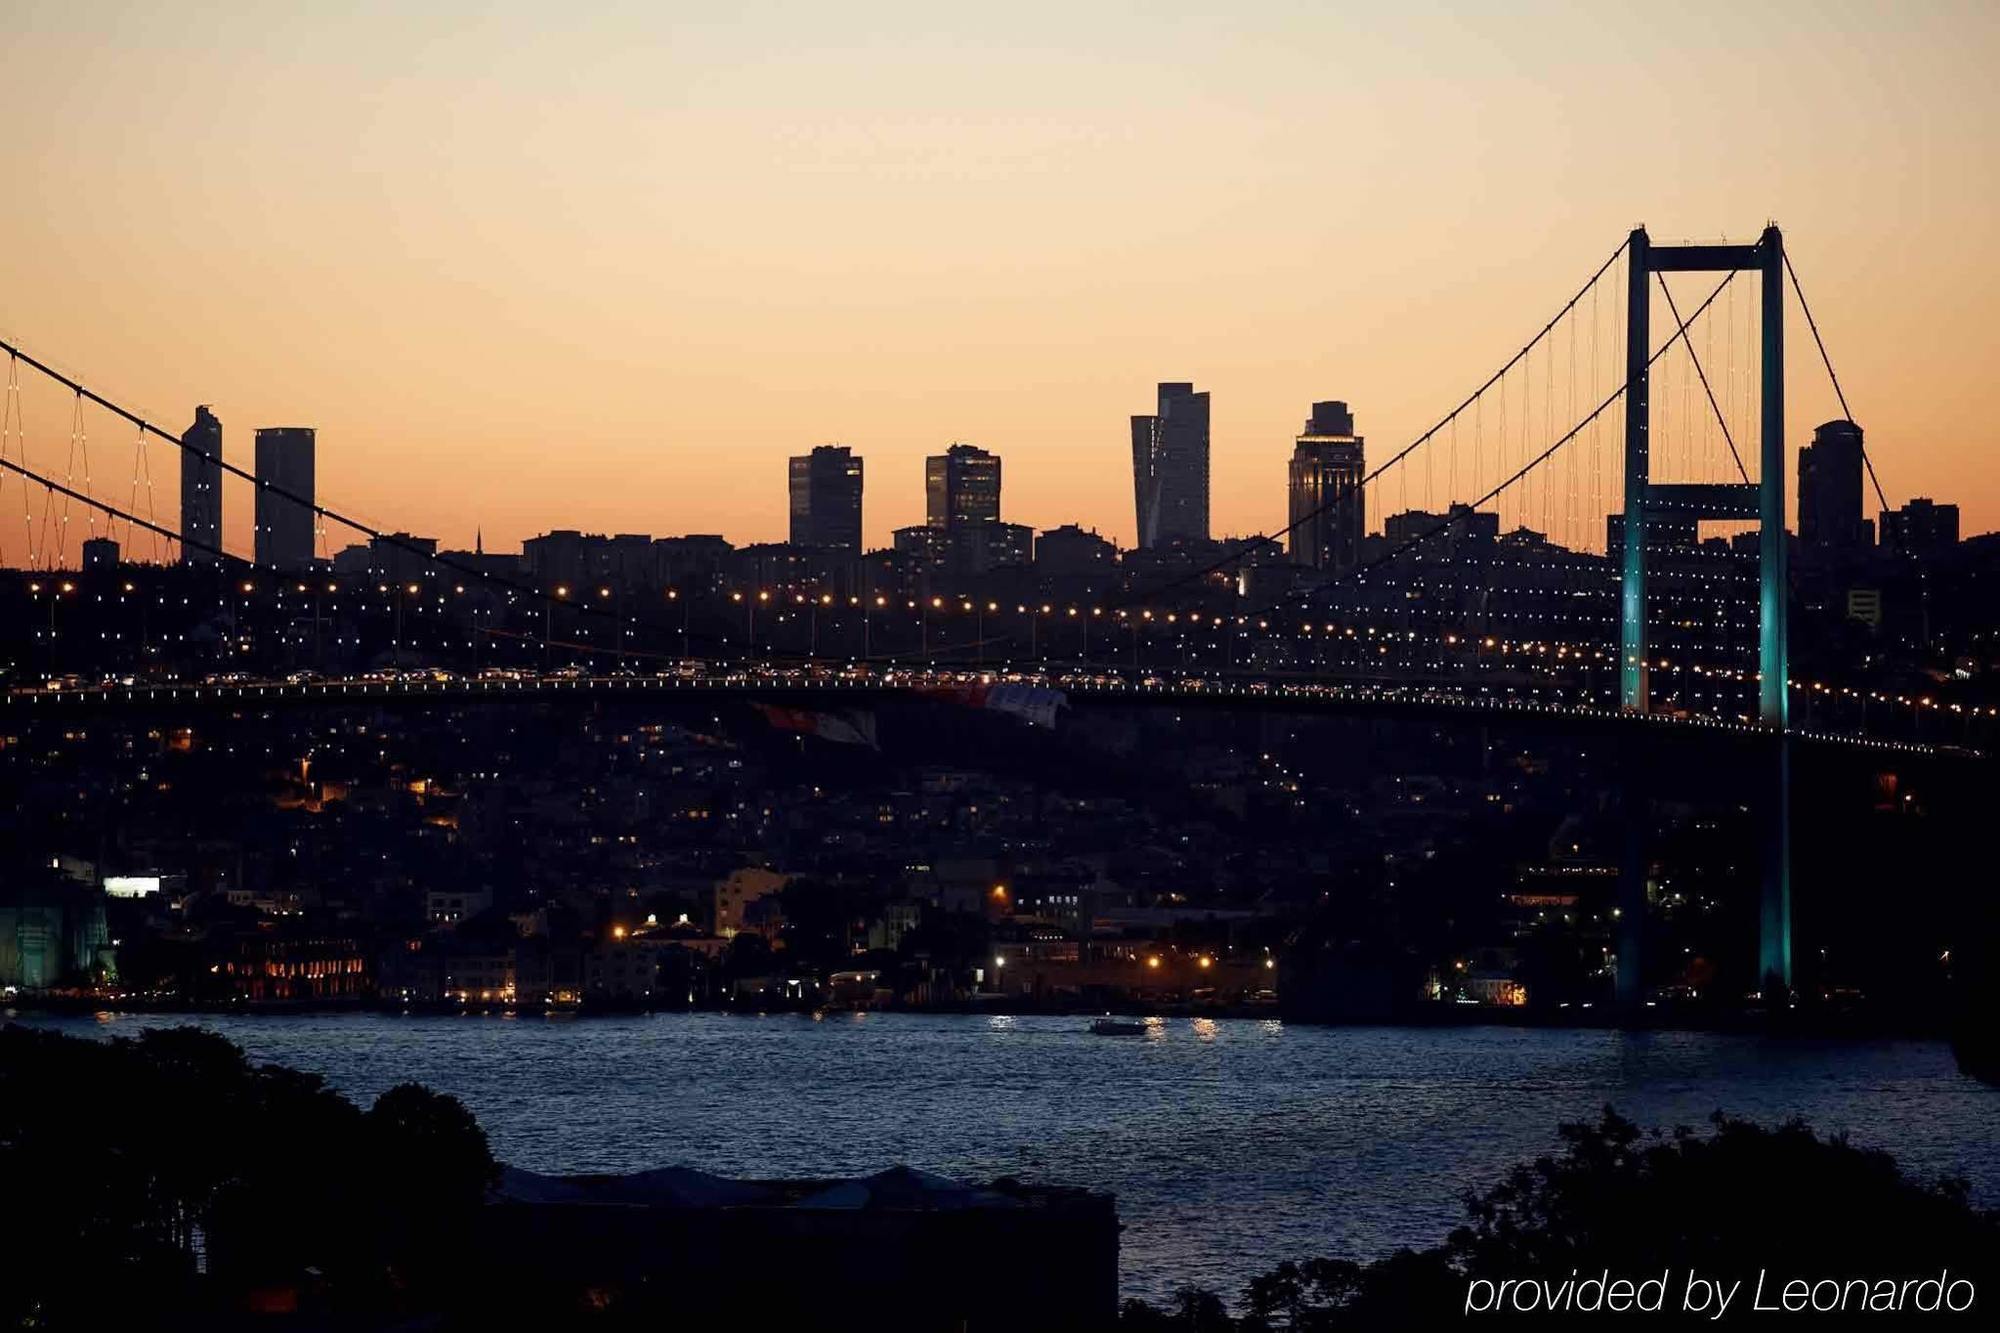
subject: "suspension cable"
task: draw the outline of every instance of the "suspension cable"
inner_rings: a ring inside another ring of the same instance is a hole
[[[1670,312],[1680,325],[1679,339],[1684,343],[1708,400],[1744,482],[1750,483],[1749,476],[1706,374],[1687,334],[1688,325],[1680,322],[1680,315],[1676,303],[1663,273],[1655,273],[1669,306]]]
[[[1344,572],[1314,591],[1319,594],[1349,579],[1358,577],[1447,531],[1481,506],[1494,499],[1549,458],[1588,427],[1626,393],[1626,386],[1621,383],[1589,413],[1589,415],[1506,478],[1459,512],[1448,514],[1427,530],[1406,539],[1400,544],[1369,561]],[[1649,371],[1684,333],[1689,324],[1699,319],[1738,275],[1733,269],[1685,320],[1678,320],[1675,332],[1646,360],[1645,369]],[[1245,616],[1267,616],[1285,605],[1281,599]]]
[[[569,599],[549,590],[511,580],[479,567],[457,562],[401,535],[380,530],[279,485],[268,482],[217,454],[210,454],[115,403],[1,338],[0,350],[75,393],[79,404],[86,399],[136,426],[142,432],[157,437],[256,487],[351,529],[370,540],[406,552],[455,574],[546,602],[655,629],[662,627],[611,608],[592,605],[588,598]],[[58,486],[53,492],[114,512],[90,497]],[[227,559],[229,554],[196,542],[194,547]],[[185,537],[162,528],[152,529],[188,545]]]
[[[226,560],[233,558],[224,549],[177,533],[158,523],[45,476],[18,462],[0,455],[0,467],[23,478],[24,484],[31,482],[44,488],[48,493],[79,501],[95,512],[102,511],[109,519],[122,519],[130,526],[143,528],[159,536],[178,541],[185,547]]]
[[[1599,280],[1625,252],[1630,240],[1628,236],[1553,317],[1529,341],[1483,383],[1431,427],[1362,477],[1354,489],[1361,490],[1454,422],[1461,413],[1476,403],[1517,364],[1586,296],[1594,290]],[[1175,577],[1141,594],[1133,593],[1108,603],[1109,610],[1151,599],[1191,582],[1198,581],[1236,562],[1261,545],[1288,536],[1302,526],[1345,501],[1346,491],[1341,491],[1277,530],[1241,539],[1236,549],[1197,569]]]
[[[1844,419],[1853,424],[1854,419],[1801,285],[1788,250],[1783,255],[1786,270],[1807,322],[1841,408]],[[1889,507],[1872,458],[1864,443],[1861,454],[1882,511],[1887,512]]]

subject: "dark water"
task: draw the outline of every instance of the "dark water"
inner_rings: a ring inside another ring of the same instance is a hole
[[[1460,1193],[1493,1182],[1510,1164],[1556,1148],[1557,1122],[1591,1116],[1607,1101],[1645,1125],[1700,1124],[1715,1109],[1767,1121],[1803,1114],[1821,1131],[1847,1130],[1859,1144],[1889,1148],[1918,1175],[1965,1175],[1983,1204],[2000,1203],[2000,1092],[1960,1076],[1942,1043],[1845,1043],[1708,1034],[1504,1029],[1324,1029],[1250,1020],[1168,1020],[1145,1039],[1092,1037],[1083,1019],[880,1015],[830,1017],[674,1015],[612,1019],[349,1016],[202,1019],[259,1058],[318,1072],[358,1099],[411,1079],[460,1096],[480,1118],[502,1159],[539,1171],[619,1171],[674,1163],[744,1177],[862,1173],[899,1161],[967,1180],[1009,1175],[1115,1191],[1123,1223],[1123,1293],[1157,1298],[1192,1280],[1236,1298],[1245,1279],[1289,1257],[1379,1255],[1398,1246],[1433,1244],[1460,1218]],[[160,1017],[41,1020],[74,1033],[135,1033]]]

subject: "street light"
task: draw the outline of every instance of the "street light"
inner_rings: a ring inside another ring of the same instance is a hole
[[[667,594],[668,601],[680,601],[682,608],[682,656],[684,660],[691,656],[689,645],[692,598],[681,598],[678,589],[668,589]]]
[[[400,672],[402,664],[401,657],[401,637],[404,596],[406,592],[412,596],[421,591],[415,583],[406,585],[399,583],[397,587],[395,622],[394,633],[392,641],[392,658],[395,669]]]
[[[54,675],[56,666],[57,608],[60,598],[74,590],[74,584],[66,580],[49,587],[48,666],[49,673]],[[38,582],[30,584],[31,592],[39,595],[42,585]]]
[[[732,593],[732,600],[745,604],[746,608],[748,645],[746,652],[746,659],[755,652],[755,615],[758,602],[769,602],[769,591],[759,590],[754,597],[748,597],[740,591]]]
[[[545,622],[544,645],[544,676],[550,671],[552,644],[552,611],[556,601],[567,597],[569,589],[566,584],[558,584],[554,590],[552,599],[544,601]]]

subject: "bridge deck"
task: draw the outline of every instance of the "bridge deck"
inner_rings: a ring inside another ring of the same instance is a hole
[[[724,698],[779,700],[795,704],[853,705],[877,700],[937,698],[942,689],[999,678],[971,673],[824,673],[721,670],[702,674],[363,679],[136,684],[11,691],[0,697],[0,716],[19,719],[165,710],[528,702],[555,699]],[[1076,678],[1007,677],[1060,690],[1069,705],[1208,707],[1278,712],[1335,712],[1469,721],[1541,722],[1558,729],[1611,728],[1746,739],[1775,737],[1777,730],[1753,720],[1666,713],[1641,713],[1558,697],[1554,687],[1448,688],[1426,685],[1248,680]],[[1796,742],[1911,754],[1980,757],[1980,752],[1960,747],[1794,727],[1784,734]]]

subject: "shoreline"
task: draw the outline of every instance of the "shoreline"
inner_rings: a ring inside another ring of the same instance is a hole
[[[930,1016],[1000,1016],[1090,1019],[1109,1015],[1124,1018],[1263,1020],[1307,1027],[1389,1027],[1419,1029],[1478,1027],[1728,1033],[1829,1039],[1946,1041],[1951,1035],[1948,1017],[1923,1023],[1901,1016],[1799,1008],[1776,1012],[1753,1009],[1655,1009],[1626,1022],[1614,1007],[1550,1011],[1491,1006],[1427,1005],[1393,1013],[1340,1019],[1287,1014],[1280,1006],[1045,1006],[1003,1002],[916,1006],[742,1006],[656,1007],[607,1005],[550,1006],[454,1003],[386,1004],[373,999],[297,1002],[246,1002],[224,1005],[64,996],[17,996],[0,1007],[0,1018],[34,1015],[84,1016],[102,1013],[188,1018],[250,1017],[269,1018],[374,1015],[389,1017],[537,1017],[575,1021],[655,1015],[712,1014],[746,1017],[888,1014]]]

